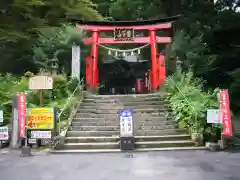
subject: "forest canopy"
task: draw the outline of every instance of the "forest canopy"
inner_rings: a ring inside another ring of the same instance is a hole
[[[67,72],[70,64],[66,62],[71,60],[71,44],[74,42],[79,43],[84,35],[82,33],[79,38],[71,21],[72,19],[83,20],[144,20],[155,19],[182,14],[182,17],[175,24],[172,46],[168,50],[169,54],[179,57],[183,64],[183,71],[192,70],[195,76],[203,78],[206,82],[206,88],[213,88],[217,87],[229,89],[234,107],[237,111],[240,106],[240,57],[240,38],[239,34],[240,30],[240,1],[236,0],[181,0],[152,0],[151,2],[144,0],[135,0],[133,1],[125,0],[53,0],[49,1],[43,0],[4,0],[0,2],[0,14],[1,18],[0,31],[0,51],[1,55],[0,68],[0,73],[11,73],[14,75],[21,75],[27,71],[35,72],[44,66],[45,62],[56,54]],[[57,37],[51,40],[51,37],[53,33]],[[88,46],[82,49],[88,51]],[[51,53],[49,50],[50,46],[51,44]]]

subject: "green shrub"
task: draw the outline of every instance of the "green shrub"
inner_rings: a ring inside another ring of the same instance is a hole
[[[69,93],[68,88],[68,81],[66,77],[61,75],[58,75],[53,77],[53,83],[54,83],[53,85],[54,87],[52,91],[53,99],[59,99],[68,97]]]
[[[218,108],[216,92],[204,92],[203,88],[204,82],[200,79],[194,77],[192,71],[187,73],[175,74],[167,78],[165,85],[166,93],[166,99],[168,100],[173,111],[173,114],[180,127],[186,129],[190,132],[194,132],[203,134],[207,140],[211,139],[215,139],[217,129],[216,126],[207,124],[206,121],[206,115],[207,109],[212,108]]]
[[[78,79],[77,78],[74,78],[70,79],[70,80],[68,84],[68,89],[72,94],[76,88],[79,84],[80,83]]]

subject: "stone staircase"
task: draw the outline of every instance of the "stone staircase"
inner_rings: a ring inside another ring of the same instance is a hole
[[[119,135],[119,115],[118,117],[119,110],[123,109],[132,108],[133,110],[133,118],[134,132],[136,143],[136,147],[135,151],[173,150],[188,149],[201,149],[201,147],[196,147],[194,142],[191,140],[189,135],[182,132],[178,129],[176,124],[171,115],[171,110],[166,102],[159,95],[153,94],[144,94],[140,95],[89,95],[85,98],[77,112],[67,133],[63,150],[54,151],[57,152],[63,153],[80,152],[120,152]]]

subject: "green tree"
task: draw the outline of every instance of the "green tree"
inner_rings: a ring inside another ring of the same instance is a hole
[[[32,60],[33,54],[33,48],[32,48],[35,44],[38,37],[38,32],[44,29],[59,26],[62,22],[66,22],[75,19],[100,19],[103,17],[96,11],[96,5],[89,0],[70,0],[72,1],[62,0],[45,1],[39,0],[15,0],[11,1],[0,1],[0,14],[1,18],[0,33],[0,53],[2,54],[0,64],[0,72],[11,72],[15,74],[21,74],[25,71],[29,70],[31,71],[35,71],[37,67],[36,67]]]
[[[64,68],[66,72],[70,73],[71,63],[71,49],[73,44],[80,45],[81,49],[81,59],[83,60],[86,55],[88,51],[87,47],[83,45],[83,40],[86,36],[86,34],[84,30],[80,31],[77,30],[75,26],[68,24],[63,24],[59,27],[47,28],[41,30],[36,44],[34,48],[34,52],[33,61],[36,66],[36,67],[40,68],[49,69],[51,65],[50,63],[49,65],[50,60],[56,56],[58,59],[60,68]]]

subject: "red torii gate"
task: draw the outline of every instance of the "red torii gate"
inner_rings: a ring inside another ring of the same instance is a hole
[[[153,92],[158,89],[160,85],[164,83],[166,75],[165,62],[165,55],[162,53],[158,56],[157,43],[166,44],[171,43],[171,35],[167,37],[160,37],[156,35],[156,30],[167,30],[171,33],[172,23],[180,16],[176,16],[172,17],[164,18],[158,20],[136,21],[82,21],[77,23],[76,25],[78,29],[85,29],[92,33],[92,36],[85,40],[84,43],[92,45],[91,54],[90,56],[86,57],[86,80],[87,86],[93,89],[96,89],[98,85],[98,68],[97,64],[98,60],[98,45],[101,44],[150,44],[151,50],[151,57],[152,67],[150,71],[150,88]],[[146,31],[147,29],[150,35],[146,37],[134,37],[135,31]],[[110,32],[108,31],[114,32],[114,38],[104,38],[100,37],[100,32]],[[120,34],[121,37],[116,36],[116,33]],[[122,35],[121,32],[126,32]]]

